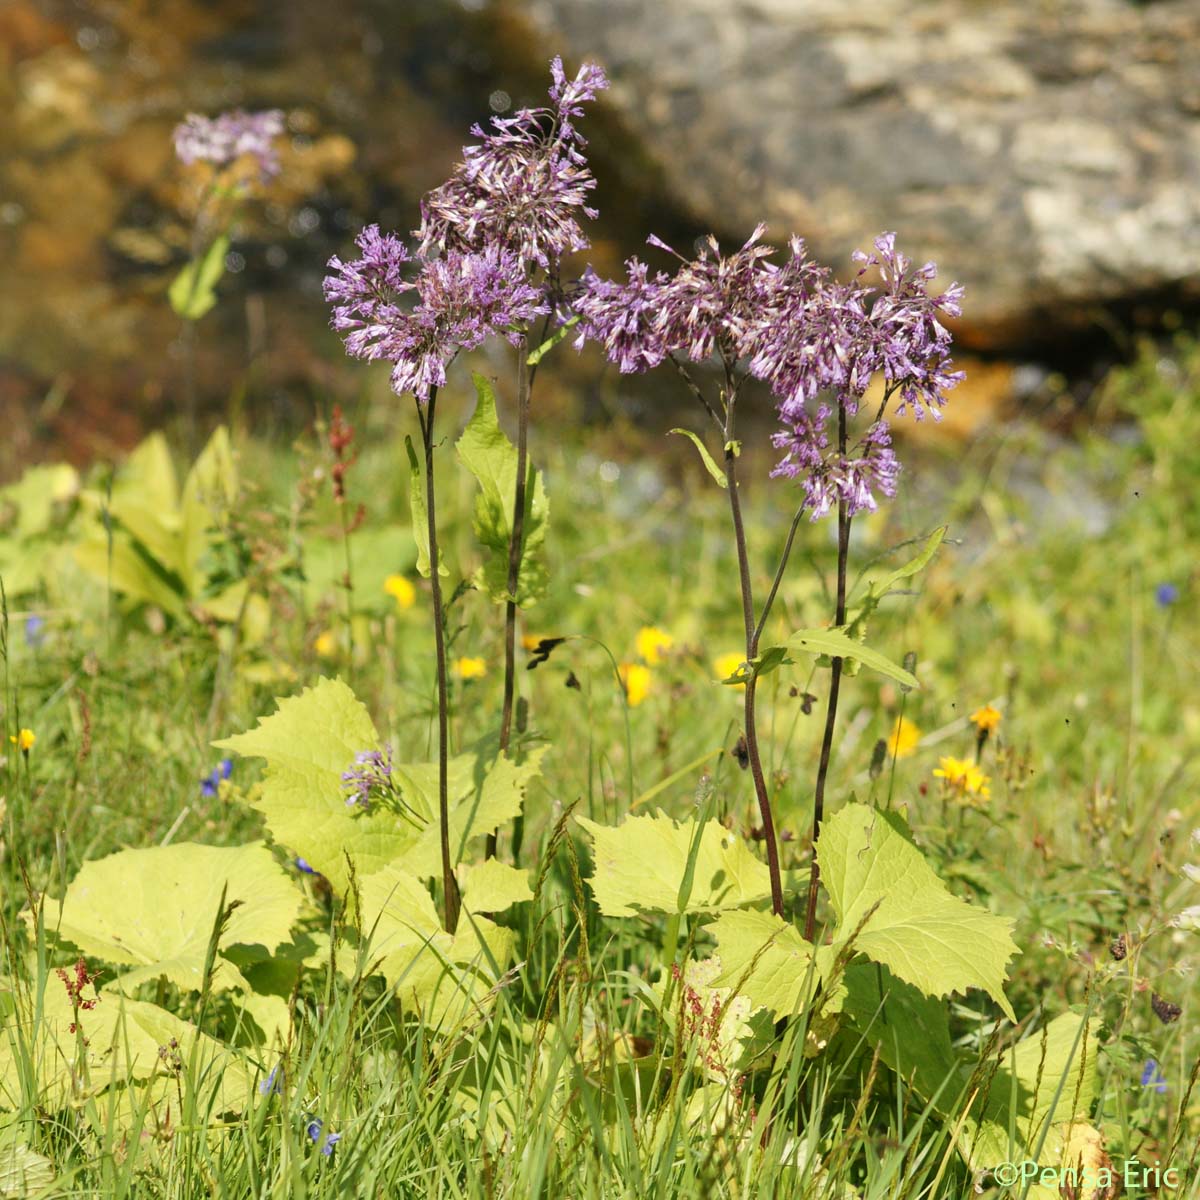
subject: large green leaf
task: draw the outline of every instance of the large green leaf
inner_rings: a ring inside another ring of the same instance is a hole
[[[201,987],[207,951],[223,891],[227,905],[236,904],[223,930],[220,946],[260,945],[269,953],[287,940],[304,904],[304,896],[264,846],[221,847],[182,843],[174,845],[125,850],[83,865],[60,901],[47,901],[45,913],[46,928],[79,948],[85,955],[130,968],[119,977],[125,989],[162,975],[183,988],[197,990]],[[243,980],[232,964],[219,959],[213,981],[215,987],[243,986]]]
[[[858,662],[911,688],[916,688],[920,686],[915,676],[882,655],[852,638],[841,628],[799,630],[790,635],[786,643],[787,648],[792,651],[841,658]]]
[[[456,446],[459,459],[477,479],[480,489],[474,507],[474,529],[486,559],[475,580],[495,604],[510,600],[508,585],[508,562],[517,476],[517,451],[498,425],[495,394],[488,380],[477,373],[473,375],[477,396],[476,408]],[[522,608],[536,602],[545,592],[548,577],[544,553],[548,519],[548,502],[540,475],[529,465],[527,478],[522,550],[516,601]]]
[[[445,1030],[471,1015],[484,1013],[494,999],[494,989],[511,959],[515,935],[478,916],[464,914],[455,935],[444,932],[426,886],[394,863],[360,880],[359,931],[369,946],[367,958],[399,994],[402,1003],[427,1025]]]
[[[716,938],[720,965],[719,983],[735,988],[756,1007],[766,1008],[778,1019],[800,1012],[820,981],[820,974],[813,965],[812,947],[795,928],[773,913],[750,910],[721,913],[706,930]]]
[[[12,529],[20,539],[26,539],[48,531],[53,523],[56,512],[76,496],[79,489],[79,477],[75,469],[67,464],[52,464],[32,467],[26,470],[17,481],[0,489],[0,528]]]
[[[618,827],[605,826],[582,817],[575,818],[593,840],[595,871],[589,882],[601,911],[606,915],[626,917],[647,911],[674,913],[715,911],[742,906],[770,896],[770,881],[767,867],[751,853],[744,840],[715,821],[677,823],[665,814],[630,816]],[[692,866],[690,895],[682,894],[690,862]]]
[[[368,812],[347,804],[342,778],[360,752],[380,749],[380,740],[368,712],[344,681],[323,679],[299,695],[281,701],[275,713],[263,719],[254,730],[213,743],[220,748],[267,760],[263,783],[249,803],[264,814],[271,836],[325,875],[340,893],[349,889],[351,868],[364,877],[392,863],[421,878],[441,873],[440,836],[437,819],[438,772],[437,763],[393,764],[392,777],[404,801],[404,811],[374,804]],[[545,747],[532,751],[520,765],[503,756],[493,761],[474,755],[455,756],[448,763],[451,853],[455,863],[464,858],[468,841],[493,830],[521,812],[525,790],[539,770]]]
[[[1011,1019],[1016,1019],[1002,989],[1008,961],[1018,950],[1011,936],[1012,922],[952,896],[911,841],[898,817],[853,802],[824,822],[816,849],[822,876],[838,919],[838,939],[844,941],[854,935],[854,948],[890,968],[894,974],[929,995],[940,996],[974,987],[984,988]]]
[[[1096,1050],[1090,1025],[1076,1014],[1066,1012],[983,1066],[960,1057],[953,1048],[945,1002],[921,993],[917,988],[894,977],[887,969],[859,962],[846,971],[845,1011],[890,1069],[936,1109],[957,1132],[958,1149],[971,1170],[982,1172],[1003,1163],[1036,1160],[1048,1165],[1060,1165],[1067,1141],[1063,1130],[1088,1112],[1096,1092]],[[1035,1187],[1028,1195],[1052,1199],[1055,1189]],[[972,1093],[971,1111],[963,1115],[963,1098]]]
[[[215,535],[221,532],[237,499],[239,487],[228,431],[222,426],[216,429],[190,471],[183,490],[180,515],[180,568],[190,596],[197,599],[203,594],[206,582],[204,558]]]

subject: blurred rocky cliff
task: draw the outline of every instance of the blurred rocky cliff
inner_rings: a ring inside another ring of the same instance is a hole
[[[473,120],[539,100],[550,55],[601,60],[615,84],[590,127],[603,214],[592,259],[611,269],[652,230],[684,242],[709,228],[734,241],[765,218],[774,237],[803,233],[818,256],[847,267],[849,251],[883,229],[897,229],[903,247],[968,285],[968,309],[960,334],[967,347],[1006,358],[1050,357],[1088,334],[1196,303],[1200,260],[1200,5],[1194,0],[840,0],[342,0],[210,0],[6,0],[0,14],[0,294],[0,413],[13,451],[51,438],[79,456],[131,439],[143,425],[178,409],[183,352],[179,326],[164,291],[187,257],[194,182],[174,159],[169,134],[184,113],[279,106],[288,116],[282,177],[244,209],[217,308],[199,324],[196,365],[200,393],[218,405],[239,394],[268,414],[308,407],[343,374],[319,292],[323,263],[367,221],[408,230],[421,194],[445,176]],[[1012,372],[996,365],[978,374],[995,393],[1011,386]]]

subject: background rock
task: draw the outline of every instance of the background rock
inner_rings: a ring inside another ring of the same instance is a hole
[[[883,229],[897,229],[900,243],[913,257],[930,258],[968,286],[968,308],[961,334],[979,348],[1024,351],[1088,325],[1102,305],[1195,298],[1200,266],[1200,4],[1193,0],[870,0],[656,0],[510,0],[511,13],[530,22],[543,45],[575,57],[596,56],[616,82],[610,96],[633,137],[659,166],[671,200],[701,224],[736,239],[765,218],[776,238],[797,230],[821,259],[848,266],[848,253]]]

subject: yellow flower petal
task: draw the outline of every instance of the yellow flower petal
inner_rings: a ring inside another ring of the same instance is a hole
[[[669,633],[652,626],[645,626],[640,629],[635,639],[635,646],[637,654],[648,665],[658,665],[663,659],[665,651],[669,651],[674,646],[674,639]]]
[[[895,722],[887,740],[887,750],[889,755],[899,759],[911,756],[915,751],[922,737],[922,731],[912,722],[904,718],[898,717]]]
[[[22,728],[16,736],[10,735],[10,742],[18,747],[20,751],[27,753],[32,749],[37,739],[37,735],[31,730],[27,728]]]
[[[740,652],[728,652],[715,657],[712,661],[712,666],[718,680],[723,681],[736,673],[745,660],[745,655]],[[745,684],[729,685],[739,690],[744,690]]]
[[[484,659],[477,657],[461,657],[454,663],[454,670],[459,679],[468,680],[484,677],[487,672],[487,665]]]
[[[416,598],[416,589],[410,580],[402,574],[392,574],[387,577],[384,584],[384,591],[395,599],[398,610],[407,610],[415,604]]]
[[[320,658],[333,658],[337,652],[337,640],[333,630],[325,630],[317,636],[313,644],[314,651]]]
[[[642,664],[630,663],[622,663],[617,670],[626,694],[627,700],[630,707],[636,707],[642,703],[651,689],[652,677],[650,669]]]
[[[995,731],[1002,719],[1002,713],[989,704],[982,707],[971,714],[969,719],[982,732],[991,733]]]

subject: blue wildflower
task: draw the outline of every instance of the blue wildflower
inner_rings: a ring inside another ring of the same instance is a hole
[[[27,645],[36,648],[40,646],[44,640],[46,623],[44,618],[35,614],[31,614],[26,619],[24,625],[24,637]]]
[[[270,1072],[267,1077],[259,1082],[259,1090],[261,1095],[282,1094],[282,1088],[281,1067],[278,1063]]]
[[[1142,1071],[1141,1082],[1142,1087],[1152,1087],[1157,1093],[1165,1093],[1167,1089],[1167,1082],[1165,1077],[1162,1073],[1156,1060],[1148,1058]]]
[[[1177,586],[1170,582],[1163,582],[1157,585],[1155,593],[1155,600],[1159,607],[1168,607],[1176,602],[1179,596],[1179,590]]]
[[[209,774],[201,779],[200,784],[201,794],[207,798],[216,798],[219,793],[219,787],[221,782],[230,778],[234,764],[231,759],[226,758],[221,760],[217,767],[212,770]]]
[[[315,876],[320,874],[302,857],[296,857],[295,862],[296,868],[302,873]]]
[[[306,1126],[306,1133],[314,1144],[320,1143],[320,1154],[327,1157],[332,1155],[334,1146],[342,1139],[342,1133],[331,1133],[326,1135],[322,1141],[323,1121],[319,1118],[313,1117]]]

